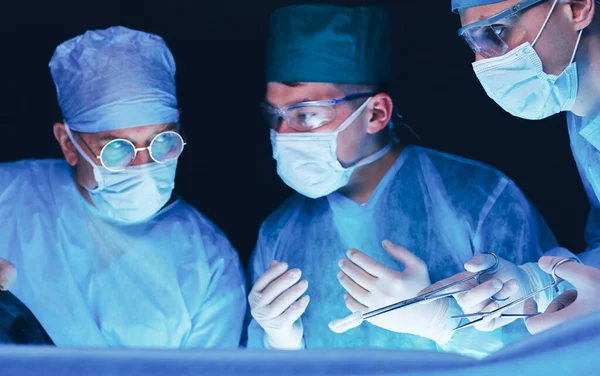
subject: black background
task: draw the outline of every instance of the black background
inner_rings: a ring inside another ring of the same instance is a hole
[[[166,40],[174,55],[178,66],[177,82],[182,118],[189,144],[180,161],[175,190],[206,215],[223,230],[246,261],[253,247],[261,221],[292,192],[277,177],[272,158],[268,130],[261,117],[258,105],[264,96],[265,43],[270,13],[277,7],[302,2],[282,0],[232,0],[228,1],[174,0],[35,1],[3,1],[0,5],[0,127],[1,133],[0,161],[4,162],[27,158],[63,157],[52,135],[52,123],[61,119],[47,63],[58,44],[87,30],[119,25],[158,34]],[[588,205],[571,153],[564,115],[536,122],[512,118],[485,95],[471,69],[472,54],[456,35],[460,19],[450,12],[450,1],[389,1],[327,1],[339,5],[383,5],[389,9],[394,31],[394,97],[396,107],[420,136],[422,145],[481,161],[500,169],[515,181],[543,214],[562,245],[578,253],[584,249],[583,235]]]

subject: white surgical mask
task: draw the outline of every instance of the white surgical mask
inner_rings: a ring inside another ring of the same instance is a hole
[[[573,108],[578,90],[578,81],[577,68],[574,59],[581,38],[582,30],[580,31],[574,51],[568,66],[560,75],[556,76],[545,73],[539,56],[533,47],[536,43],[550,18],[557,1],[555,2],[533,43],[526,42],[502,56],[486,59],[473,63],[474,70],[484,89],[491,98],[506,111],[515,116],[531,120],[537,120],[545,118],[563,111],[569,111]]]
[[[129,167],[122,171],[112,172],[101,166],[96,165],[82,149],[70,132],[69,128],[65,125],[66,130],[76,149],[92,167],[97,187],[92,189],[86,187],[91,200],[96,208],[113,220],[128,223],[134,223],[144,221],[158,212],[168,202],[173,192],[177,161],[169,162],[164,164],[154,163]]]
[[[337,136],[354,122],[367,106],[369,99],[333,132],[323,133],[278,133],[271,129],[271,140],[273,148],[273,157],[277,162],[277,171],[279,175],[286,184],[298,192],[310,198],[316,198],[325,196],[347,185],[353,172],[357,167],[369,164],[383,157],[391,148],[391,143],[379,151],[359,161],[350,167],[346,168],[341,165],[337,156]]]

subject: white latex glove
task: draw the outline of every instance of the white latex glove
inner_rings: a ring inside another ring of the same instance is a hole
[[[293,269],[289,271],[287,263],[280,263],[276,261],[272,261],[268,270],[258,278],[249,295],[249,300],[252,316],[265,331],[265,340],[267,347],[283,350],[294,350],[303,348],[303,327],[300,317],[305,311],[310,299],[308,295],[300,298],[308,288],[308,282],[304,280],[300,281],[302,272],[298,269]]]
[[[489,312],[507,304],[531,292],[545,283],[549,283],[553,280],[538,281],[531,265],[524,267],[519,267],[499,257],[498,269],[495,273],[485,274],[480,277],[481,284],[474,280],[452,287],[451,290],[473,289],[465,293],[455,295],[455,299],[465,314],[481,312]],[[468,271],[459,274],[437,283],[435,287],[446,285],[480,271],[490,268],[494,265],[495,259],[491,254],[477,254],[463,266]],[[473,326],[480,331],[492,331],[498,328],[509,324],[518,319],[518,317],[499,317],[489,316]],[[524,302],[502,312],[512,314],[519,314],[523,313]],[[498,302],[491,298],[502,300]]]
[[[12,264],[6,260],[0,258],[0,290],[4,291],[8,290],[16,278],[17,274],[16,268]]]
[[[405,265],[405,272],[400,272],[389,268],[359,251],[352,249],[348,251],[347,258],[340,260],[339,264],[341,271],[337,274],[340,283],[348,293],[345,296],[345,302],[348,309],[356,314],[345,319],[335,320],[329,324],[331,330],[339,333],[344,332],[358,325],[362,322],[360,313],[380,308],[406,299],[413,298],[430,285],[430,280],[426,264],[419,258],[404,248],[385,241],[383,245],[385,250],[395,259]],[[431,339],[439,343],[446,342],[451,336],[452,325],[448,314],[449,299],[442,299],[425,304],[418,304],[386,313],[367,320],[372,324],[390,331],[417,335]],[[354,319],[359,316],[358,322]]]
[[[557,276],[572,284],[577,289],[567,291],[554,299],[543,314],[532,317],[526,320],[526,325],[530,333],[535,334],[560,324],[568,320],[596,311],[600,311],[600,270],[584,265],[573,262],[569,262],[559,265],[555,272]],[[545,256],[541,258],[538,264],[543,271],[550,274],[554,265],[563,258]],[[538,306],[534,300],[528,300],[525,306],[525,313],[534,314],[538,313]]]

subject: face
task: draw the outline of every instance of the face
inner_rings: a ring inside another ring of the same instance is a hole
[[[177,124],[157,124],[113,131],[94,133],[85,133],[71,132],[81,148],[96,165],[101,166],[101,162],[97,157],[101,152],[103,147],[112,140],[117,139],[124,139],[128,140],[134,144],[136,148],[144,148],[150,145],[155,136],[166,131],[172,131],[177,128]],[[70,164],[75,167],[75,173],[78,183],[83,186],[92,189],[96,187],[92,166],[78,153],[65,130],[64,124],[58,123],[54,127],[55,136],[60,145],[66,160]],[[147,150],[143,150],[138,152],[131,166],[144,165],[142,164],[154,163]]]
[[[371,98],[366,108],[352,124],[338,135],[337,157],[342,165],[350,165],[364,156],[372,153],[371,149],[380,149],[381,145],[376,145],[375,134],[385,128],[390,119],[393,105],[390,97],[386,94],[377,94]],[[266,102],[277,109],[303,102],[328,100],[342,98],[347,95],[334,85],[325,83],[301,83],[296,86],[290,86],[280,83],[269,83],[267,89]],[[333,132],[362,105],[367,98],[363,98],[345,102],[335,105],[335,120],[309,132],[314,133]],[[283,120],[277,132],[282,133],[298,133]]]
[[[546,73],[559,76],[569,64],[577,41],[579,26],[575,18],[578,5],[572,3],[585,3],[592,0],[580,0],[572,1],[559,0],[534,47],[542,62]],[[552,7],[554,0],[546,0],[517,13],[517,17],[510,20],[501,20],[495,25],[494,29],[509,46],[509,51],[526,42],[533,43]],[[489,18],[494,15],[521,2],[521,0],[507,0],[497,3],[467,8],[460,11],[461,22],[463,26]],[[485,59],[483,55],[476,54],[475,61]]]

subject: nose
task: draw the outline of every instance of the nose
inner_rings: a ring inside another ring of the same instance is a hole
[[[148,149],[144,149],[146,150],[142,150],[138,151],[136,156],[134,160],[131,164],[131,166],[135,166],[142,165],[154,162],[154,161],[151,157]]]

